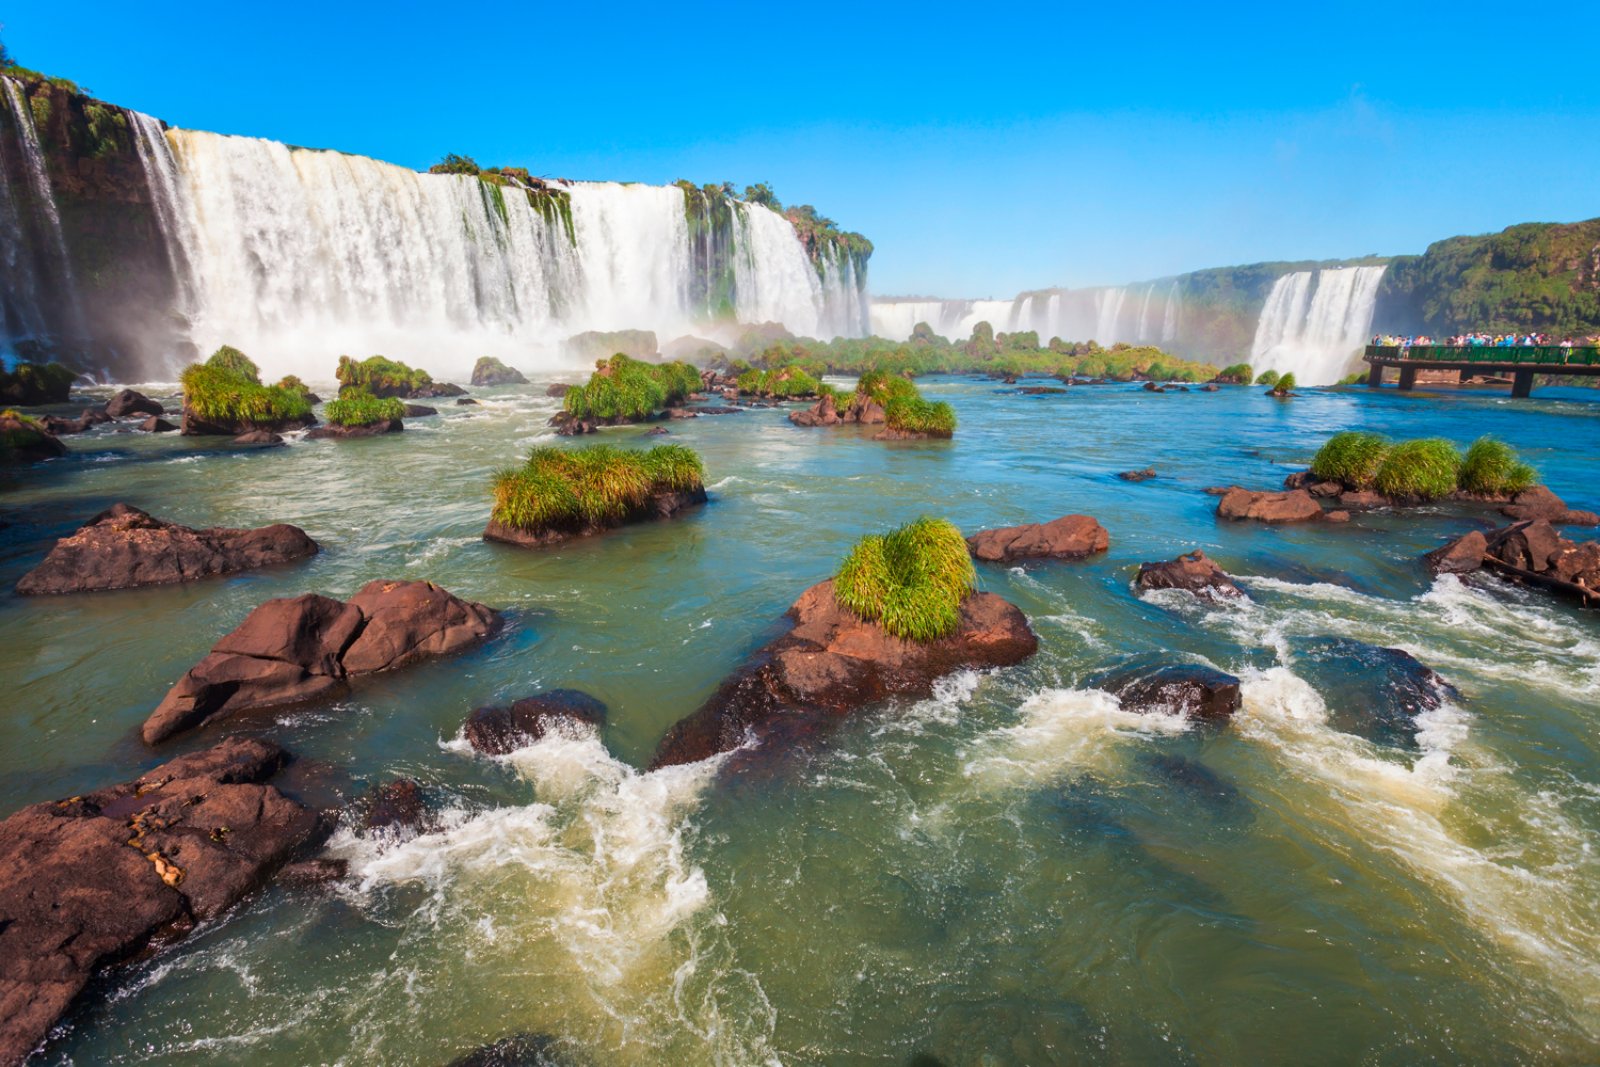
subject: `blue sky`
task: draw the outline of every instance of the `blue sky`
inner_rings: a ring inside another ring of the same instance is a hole
[[[151,4],[144,9],[83,0],[69,4],[31,3],[4,11],[4,40],[22,64],[75,78],[103,97],[182,125],[352,151],[422,168],[450,150],[556,177],[772,183],[785,202],[806,202],[876,242],[871,284],[876,293],[1006,297],[1023,288],[1129,281],[1229,263],[1419,251],[1431,240],[1529,221],[1571,221],[1600,215],[1600,5],[1365,4],[880,6],[824,2],[793,6],[377,4]]]

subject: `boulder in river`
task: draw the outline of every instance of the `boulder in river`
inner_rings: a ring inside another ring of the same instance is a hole
[[[40,421],[9,411],[0,413],[0,464],[33,462],[67,455],[68,449]]]
[[[1081,559],[1109,548],[1109,535],[1096,519],[1085,515],[1067,515],[1049,522],[981,531],[967,538],[969,548],[976,559],[988,562],[1011,562],[1028,559]]]
[[[438,409],[430,406],[413,404],[408,403],[404,405],[404,418],[419,418],[433,416],[438,414]]]
[[[291,705],[326,698],[346,690],[349,678],[405,666],[419,659],[452,654],[483,641],[499,627],[500,615],[482,604],[462,600],[430,582],[374,580],[347,603],[316,594],[269,600],[258,606],[175,684],[144,724],[141,736],[151,745],[219,717],[250,710]]]
[[[1430,573],[1436,576],[1445,573],[1461,574],[1474,572],[1481,569],[1487,548],[1487,540],[1482,532],[1474,530],[1425,555],[1424,561]]]
[[[17,592],[22,595],[47,595],[88,592],[184,582],[300,560],[316,554],[320,546],[296,526],[281,523],[256,529],[211,528],[195,529],[158,519],[131,505],[119,503],[96,516],[70,536],[58,540],[45,559],[18,582]]]
[[[1037,650],[1038,642],[1021,611],[995,594],[975,593],[961,601],[959,623],[949,635],[924,643],[894,637],[875,622],[863,620],[837,603],[832,579],[809,588],[788,611],[791,629],[755,653],[751,660],[729,677],[699,710],[673,725],[659,744],[650,766],[659,767],[694,762],[740,746],[753,734],[759,737],[782,727],[783,720],[813,712],[836,717],[889,697],[926,698],[938,678],[961,669],[1008,666],[1027,659]]]
[[[1218,500],[1217,516],[1233,520],[1253,520],[1271,524],[1292,523],[1315,520],[1322,517],[1322,509],[1308,491],[1299,489],[1282,492],[1259,492],[1233,487]]]
[[[164,433],[177,431],[178,427],[160,416],[153,415],[139,423],[139,430],[151,433]]]
[[[307,432],[306,439],[347,439],[380,436],[404,431],[403,419],[394,419],[381,419],[375,422],[359,425],[343,425],[330,422],[313,428]]]
[[[521,372],[493,357],[485,356],[477,360],[471,373],[470,384],[474,386],[491,386],[511,384],[527,384],[527,379]]]
[[[1116,474],[1119,479],[1130,482],[1141,482],[1156,478],[1157,474],[1154,468],[1147,467],[1143,469],[1126,471]]]
[[[1591,526],[1600,525],[1600,516],[1592,512],[1570,510],[1561,498],[1542,484],[1520,492],[1513,498],[1511,503],[1501,508],[1501,513],[1515,520],[1543,520],[1556,525],[1578,525]]]
[[[1141,591],[1168,589],[1187,590],[1205,599],[1227,599],[1245,595],[1231,577],[1199,549],[1168,561],[1142,563],[1135,579],[1135,588]]]
[[[216,918],[263,883],[287,861],[319,844],[331,829],[328,820],[266,784],[289,758],[281,748],[264,740],[235,738],[171,761],[131,781],[80,796],[28,806],[0,823],[0,1064],[20,1064],[40,1043],[97,971],[130,958],[150,946],[181,937],[198,922]]]
[[[1228,720],[1241,706],[1240,681],[1237,677],[1201,664],[1175,664],[1135,663],[1112,671],[1092,681],[1091,685],[1116,695],[1124,710],[1165,712],[1213,722]]]
[[[570,384],[566,383],[553,383],[546,388],[546,396],[552,398],[564,398],[569,391],[574,387]]]
[[[583,724],[598,727],[604,723],[607,709],[602,702],[582,692],[568,689],[555,689],[516,701],[507,706],[487,706],[474,709],[464,727],[465,738],[475,751],[489,755],[503,755],[535,742],[562,723]]]
[[[427,822],[427,810],[421,788],[415,780],[408,778],[396,778],[373,790],[362,825],[368,830],[385,830],[397,834],[422,830]]]
[[[278,434],[267,430],[253,430],[238,435],[232,439],[231,444],[238,447],[247,448],[267,448],[281,446],[285,444],[284,438]]]
[[[166,414],[163,406],[158,402],[134,390],[125,388],[112,397],[104,406],[105,414],[114,419],[126,418],[138,414],[150,416],[160,416]]]
[[[560,1054],[561,1043],[549,1036],[531,1033],[518,1033],[501,1038],[493,1043],[476,1048],[451,1061],[446,1067],[566,1067],[572,1062]]]
[[[1295,671],[1316,689],[1328,709],[1330,726],[1377,743],[1415,748],[1419,728],[1417,717],[1459,697],[1455,689],[1438,674],[1402,649],[1376,646],[1344,637],[1317,637],[1295,642]]]

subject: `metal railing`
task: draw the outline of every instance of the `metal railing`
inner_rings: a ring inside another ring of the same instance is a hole
[[[1415,345],[1411,346],[1367,346],[1366,357],[1388,360],[1427,362],[1505,364],[1531,364],[1547,366],[1600,366],[1600,347],[1524,346],[1500,346],[1484,345],[1468,346]]]

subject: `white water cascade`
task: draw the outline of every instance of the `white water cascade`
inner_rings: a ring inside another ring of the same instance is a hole
[[[1299,385],[1327,385],[1338,381],[1352,365],[1372,325],[1379,284],[1386,268],[1382,266],[1360,266],[1295,272],[1278,277],[1262,310],[1251,351],[1251,365],[1258,370],[1274,369],[1282,373],[1293,372]]]
[[[1154,344],[1176,340],[1180,320],[1181,296],[1177,282],[1170,279],[1129,286],[1067,290],[1059,289],[1023,294],[1012,300],[955,301],[919,300],[874,300],[871,311],[871,333],[892,340],[908,340],[917,322],[927,322],[938,335],[955,340],[967,338],[978,321],[988,321],[996,332],[1036,331],[1042,344],[1055,337],[1074,342],[1093,340],[1108,346],[1113,343]]]
[[[61,300],[69,328],[81,337],[84,323],[76,283],[34,118],[20,84],[14,78],[2,78],[12,121],[22,153],[22,167],[27,179],[30,206],[19,204],[9,187],[0,206],[0,235],[7,241],[3,254],[7,267],[6,289],[15,289],[15,295],[7,294],[23,331],[31,335],[43,330],[42,301]],[[23,226],[29,216],[44,227],[43,243],[48,247],[49,271],[55,277],[42,277],[28,258]],[[0,158],[0,174],[5,161]]]
[[[176,274],[178,299],[193,342],[202,354],[227,343],[246,351],[271,375],[291,372],[316,381],[327,378],[339,355],[381,354],[426,366],[438,376],[461,375],[479,355],[493,355],[529,370],[559,363],[565,338],[589,330],[653,329],[662,343],[689,333],[714,335],[720,324],[703,305],[704,279],[696,279],[683,191],[673,186],[576,182],[541,200],[516,187],[495,187],[470,176],[423,174],[365,157],[291,147],[267,140],[174,129],[135,115],[135,136],[158,220]],[[798,335],[829,337],[865,333],[865,281],[847,255],[812,263],[789,220],[760,205],[733,204],[732,308],[739,323],[778,322]]]

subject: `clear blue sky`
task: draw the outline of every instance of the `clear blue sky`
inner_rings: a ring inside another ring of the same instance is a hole
[[[876,242],[871,284],[876,293],[1005,297],[1022,288],[1127,281],[1236,262],[1419,251],[1431,240],[1529,221],[1570,221],[1600,215],[1600,4],[1185,4],[803,5],[348,3],[118,5],[79,0],[7,6],[3,38],[22,64],[77,79],[103,97],[182,125],[352,151],[422,168],[450,150],[548,175],[639,180],[770,181],[784,202],[807,202]]]

